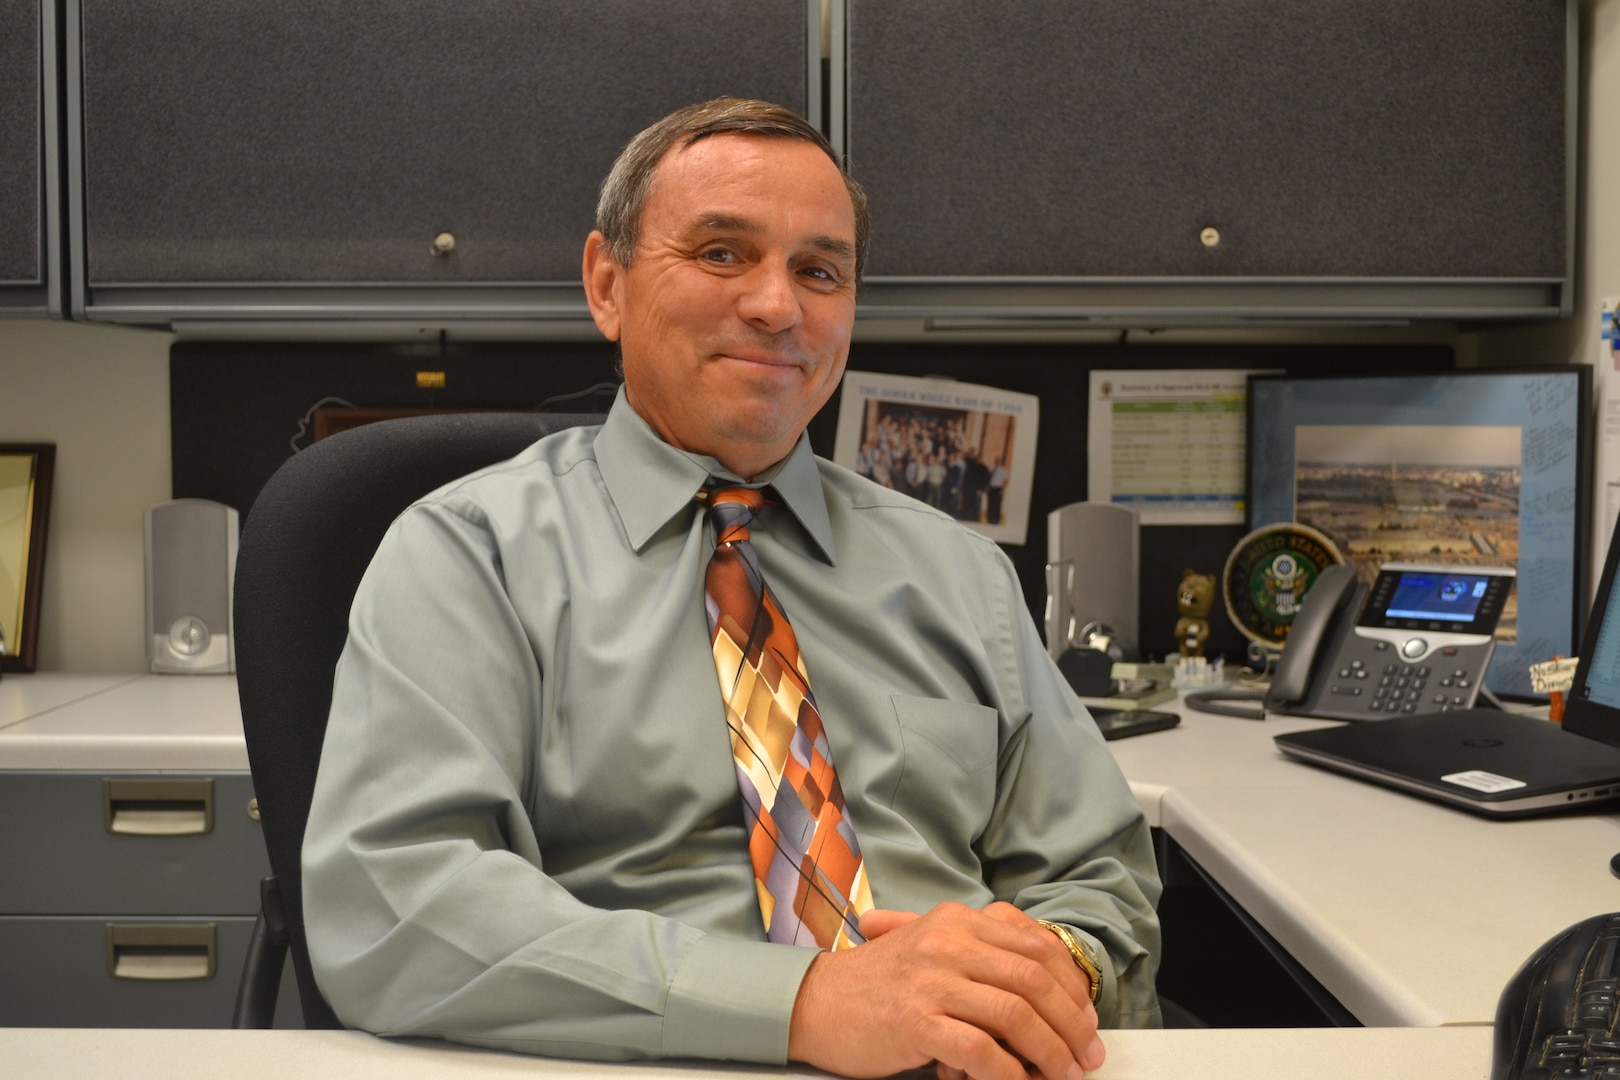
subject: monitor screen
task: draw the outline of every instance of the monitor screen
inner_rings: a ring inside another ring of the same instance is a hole
[[[1323,532],[1370,585],[1385,562],[1455,565],[1458,583],[1466,583],[1468,567],[1503,566],[1517,569],[1517,582],[1496,626],[1497,647],[1486,684],[1500,695],[1534,699],[1528,665],[1576,653],[1584,602],[1590,452],[1590,367],[1573,365],[1528,369],[1477,369],[1406,375],[1302,377],[1251,376],[1248,402],[1247,509],[1250,528],[1294,520]],[[1412,614],[1393,618],[1472,621],[1467,590],[1452,600],[1415,582],[1409,591],[1397,591],[1390,604],[1409,606]]]
[[[1612,604],[1607,607],[1602,624],[1595,638],[1592,655],[1582,689],[1588,699],[1610,708],[1620,710],[1620,604]]]
[[[1616,597],[1617,564],[1620,560],[1620,534],[1611,539],[1585,630],[1578,663],[1567,698],[1564,725],[1565,730],[1620,747],[1620,598]]]

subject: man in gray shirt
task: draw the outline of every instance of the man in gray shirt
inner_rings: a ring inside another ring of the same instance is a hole
[[[932,509],[812,455],[803,429],[834,391],[846,362],[867,232],[865,200],[817,131],[778,106],[724,99],[680,111],[636,137],[609,175],[584,257],[584,287],[598,328],[621,347],[625,383],[604,425],[558,432],[511,460],[444,487],[403,513],[382,543],[355,599],[304,848],[304,912],[318,983],[345,1023],[383,1034],[429,1035],[561,1057],[795,1060],[851,1076],[880,1076],[931,1063],[942,1078],[1077,1080],[1104,1059],[1097,1026],[1156,1026],[1157,883],[1147,826],[1105,745],[1042,647],[1008,558],[992,543]],[[849,948],[830,951],[769,942],[749,846],[759,837],[740,793],[708,623],[705,572],[717,543],[698,496],[729,485],[763,489],[750,538],[766,583],[792,626],[855,838],[871,902],[849,909]]]

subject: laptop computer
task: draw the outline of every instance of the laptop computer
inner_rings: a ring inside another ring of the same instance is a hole
[[[1620,799],[1620,596],[1616,595],[1616,569],[1620,559],[1619,532],[1608,550],[1600,584],[1583,637],[1582,646],[1562,725],[1492,709],[1477,708],[1385,720],[1274,736],[1275,745],[1290,757],[1490,817],[1507,818],[1584,808]]]

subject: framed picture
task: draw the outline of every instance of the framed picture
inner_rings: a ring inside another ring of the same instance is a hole
[[[1026,541],[1039,414],[1038,396],[939,378],[921,378],[848,370],[842,382],[834,461],[880,484],[924,501],[997,542],[1020,545]]]
[[[1311,526],[1329,537],[1364,582],[1371,582],[1384,562],[1511,567],[1517,571],[1516,585],[1496,629],[1496,650],[1485,682],[1497,694],[1535,701],[1529,665],[1576,653],[1585,610],[1591,446],[1591,367],[1572,365],[1519,369],[1481,368],[1426,374],[1315,377],[1255,376],[1249,380],[1248,503],[1250,528],[1290,521]]]
[[[32,672],[35,668],[55,448],[54,444],[0,444],[0,671]]]

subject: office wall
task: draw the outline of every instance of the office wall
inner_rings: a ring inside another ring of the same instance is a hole
[[[134,672],[145,668],[143,636],[144,593],[142,515],[148,506],[170,498],[168,383],[169,334],[39,320],[0,320],[0,442],[53,442],[57,447],[38,654],[39,671]]]

